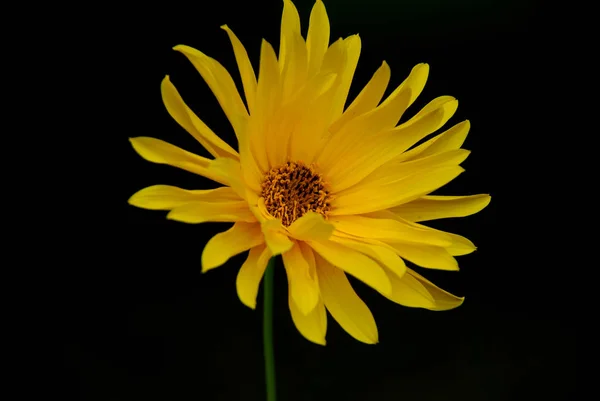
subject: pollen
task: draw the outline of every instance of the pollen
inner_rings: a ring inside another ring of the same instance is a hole
[[[274,217],[282,220],[282,224],[287,227],[307,212],[312,211],[320,214],[326,217],[330,209],[331,196],[321,175],[316,172],[313,166],[308,166],[301,162],[289,162],[273,168],[266,174],[262,184],[261,196],[263,197],[267,211]]]

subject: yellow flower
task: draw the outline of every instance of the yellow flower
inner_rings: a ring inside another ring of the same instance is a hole
[[[234,222],[233,228],[214,236],[204,247],[201,266],[204,272],[224,264],[231,257],[249,249],[249,255],[239,271],[236,283],[240,301],[255,309],[258,287],[270,257],[281,254],[289,282],[289,306],[294,323],[305,339],[325,345],[326,309],[351,336],[364,343],[377,343],[379,334],[370,310],[353,290],[346,275],[351,274],[397,304],[434,310],[446,310],[459,306],[464,300],[441,289],[406,266],[404,259],[426,269],[459,270],[454,256],[467,254],[475,250],[474,244],[464,237],[426,227],[418,222],[444,218],[465,216],[478,212],[491,201],[488,195],[460,196],[427,196],[465,171],[459,165],[470,152],[461,148],[471,125],[466,120],[416,147],[412,145],[441,128],[457,110],[457,100],[447,95],[434,99],[410,120],[397,125],[405,111],[423,90],[430,69],[426,63],[415,66],[406,80],[381,102],[390,78],[390,67],[384,62],[353,102],[343,110],[362,46],[358,34],[329,43],[329,22],[323,2],[317,0],[312,10],[306,41],[301,35],[299,14],[290,0],[284,0],[279,57],[268,42],[262,41],[258,81],[243,45],[227,26],[223,26],[232,44],[246,100],[242,100],[229,73],[220,63],[195,49],[181,45],[174,47],[189,59],[212,90],[237,135],[238,151],[223,141],[186,106],[167,76],[162,83],[162,97],[169,114],[208,150],[214,159],[203,158],[157,139],[146,137],[131,138],[132,147],[147,161],[174,166],[213,180],[224,186],[207,190],[190,190],[161,185],[144,188],[130,198],[130,204],[146,209],[169,210],[167,218],[187,223]]]

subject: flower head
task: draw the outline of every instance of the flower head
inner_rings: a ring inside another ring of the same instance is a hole
[[[475,251],[475,245],[464,237],[426,227],[421,222],[436,219],[467,216],[483,209],[491,201],[488,195],[460,196],[428,196],[464,171],[459,165],[470,153],[461,148],[471,125],[466,120],[415,147],[416,143],[438,130],[454,115],[458,102],[448,95],[434,99],[408,121],[398,124],[404,113],[422,91],[430,71],[427,64],[417,64],[403,83],[382,101],[391,74],[385,61],[350,105],[344,108],[361,49],[360,37],[356,35],[330,43],[329,21],[322,1],[317,0],[312,10],[306,41],[300,34],[300,19],[292,1],[284,0],[279,57],[267,41],[262,42],[258,80],[243,46],[228,26],[223,26],[233,46],[245,97],[244,103],[229,73],[220,63],[197,50],[183,45],[174,47],[191,61],[212,90],[238,137],[238,151],[222,140],[188,108],[167,76],[161,84],[163,100],[170,115],[214,156],[213,160],[196,155],[157,139],[144,137],[131,138],[132,147],[146,160],[178,167],[223,184],[214,190],[191,190],[162,185],[144,188],[129,198],[132,205],[146,209],[169,210],[167,218],[187,223],[234,222],[230,229],[214,236],[205,246],[202,256],[202,271],[219,267],[235,254],[250,251],[237,276],[237,293],[244,304],[254,309],[259,285],[270,257],[281,254],[289,282],[289,308],[297,329],[309,340],[324,345],[327,324],[326,309],[353,338],[366,343],[377,343],[378,331],[370,310],[352,289],[347,274],[357,278],[397,304],[434,310],[446,310],[459,306],[463,300],[439,288],[405,265],[405,260],[426,269],[459,270],[455,257]]]

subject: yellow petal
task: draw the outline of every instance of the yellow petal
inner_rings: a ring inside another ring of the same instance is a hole
[[[402,150],[394,152],[396,145],[390,142],[394,139],[392,135],[379,136],[378,133],[389,130],[395,126],[414,97],[412,93],[413,89],[420,91],[427,80],[428,64],[421,64],[412,69],[411,75],[376,108],[354,119],[351,124],[346,125],[336,133],[331,135],[319,156],[317,160],[320,167],[334,184],[331,191],[339,191],[359,181],[380,165],[400,154]]]
[[[421,92],[426,82],[428,76],[429,68],[428,64],[419,64],[411,70],[410,75],[375,109],[370,111],[360,120],[365,119],[364,125],[367,132],[363,129],[362,137],[368,137],[368,134],[373,134],[385,130],[390,129],[396,125],[405,111]]]
[[[347,124],[329,139],[318,159],[318,163],[333,184],[332,191],[337,192],[347,188],[357,183],[380,166],[400,155],[407,148],[403,148],[397,144],[402,142],[402,136],[396,132],[397,128],[391,131],[414,98],[413,90],[421,91],[427,78],[427,73],[429,68],[427,64],[420,64],[414,68],[409,77],[377,108],[354,119],[351,124]],[[438,122],[442,120],[443,114],[439,109],[433,110],[433,114],[439,117],[428,128],[417,123],[414,128],[418,130],[436,129]],[[419,118],[429,121],[430,115],[426,114]]]
[[[455,111],[457,102],[452,97],[443,97],[433,101],[422,110],[428,110],[425,113],[421,112],[407,122],[390,131],[373,136],[375,137],[366,136],[356,141],[352,151],[345,156],[351,161],[343,163],[338,163],[328,174],[333,185],[332,191],[341,191],[357,183],[363,179],[379,169],[384,169],[378,172],[386,176],[397,170],[404,170],[397,164],[404,160],[402,153],[420,139],[440,128]]]
[[[248,110],[251,114],[254,107],[254,103],[256,94],[257,80],[246,50],[235,34],[231,30],[226,24],[220,27],[226,31],[232,44],[236,60],[240,74],[246,100],[248,106]]]
[[[445,233],[451,237],[452,243],[451,245],[445,248],[452,256],[460,256],[469,254],[475,251],[477,248],[473,243],[473,242],[466,238],[462,236],[456,234],[450,233]]]
[[[301,312],[292,297],[291,292],[289,292],[288,301],[292,319],[297,329],[307,340],[320,345],[326,345],[326,341],[325,339],[327,328],[327,320],[325,307],[322,301],[319,299],[315,308],[309,313],[305,315]]]
[[[372,190],[376,188],[382,187],[393,182],[398,182],[414,174],[435,168],[457,166],[463,162],[469,155],[470,151],[463,149],[458,149],[436,154],[427,157],[415,159],[410,161],[400,162],[393,160],[380,166],[360,182],[354,186],[342,192],[346,195],[355,192],[362,192],[367,189]],[[332,186],[332,191],[335,191]]]
[[[304,258],[303,254],[297,242],[296,241],[290,250],[282,254],[282,257],[287,274],[289,285],[289,290],[294,301],[300,312],[305,315],[309,314],[317,305],[319,298],[319,287],[316,275],[315,266],[311,266],[308,261]]]
[[[253,247],[263,244],[265,241],[261,231],[261,225],[256,223],[237,222],[228,230],[212,237],[207,243],[202,253],[202,273],[220,266],[232,257]]]
[[[283,15],[282,13],[280,44],[279,57],[280,69],[283,73],[285,66],[293,63],[290,58],[294,56],[289,44],[293,41],[292,36],[295,33],[300,33],[301,27],[299,14],[293,2],[289,0],[284,0]]]
[[[239,163],[233,159],[225,158],[220,158],[212,160],[199,156],[163,141],[155,138],[147,137],[138,137],[129,139],[135,151],[146,160],[154,163],[170,165],[203,176],[219,183],[231,186],[233,177],[230,174],[232,167],[237,165],[239,170]]]
[[[249,126],[249,134],[250,148],[258,166],[264,172],[268,171],[271,166],[268,158],[275,154],[277,147],[277,135],[272,130],[277,127],[272,126],[273,118],[280,107],[281,99],[281,91],[280,74],[275,53],[272,47],[267,41],[263,40],[261,47],[260,69],[256,94],[256,107]]]
[[[331,237],[331,241],[338,243],[358,251],[370,257],[393,273],[398,277],[403,277],[406,272],[406,266],[404,262],[397,254],[392,247],[382,242],[376,241],[366,241],[359,239],[341,235],[338,234]]]
[[[292,223],[288,228],[290,235],[297,240],[327,240],[333,232],[334,226],[325,220],[323,216],[317,213],[310,211]]]
[[[308,32],[307,35],[307,43],[309,67],[309,75],[314,75],[320,68],[329,45],[329,41],[330,29],[328,17],[324,5],[321,0],[317,0],[314,5],[310,15]]]
[[[311,272],[316,272],[316,267],[315,254],[311,247],[306,243],[301,241],[296,242],[302,254],[302,256],[307,262],[309,266]]]
[[[209,153],[215,157],[227,157],[239,159],[238,153],[229,145],[220,138],[201,120],[196,115],[185,103],[175,87],[171,82],[168,75],[161,82],[161,91],[164,104],[171,117],[176,121],[202,145]]]
[[[237,201],[209,202],[203,201],[190,203],[180,206],[175,207],[168,213],[167,218],[173,220],[186,223],[195,224],[207,222],[235,222],[239,221],[246,222],[257,222],[257,220],[250,210],[247,202],[243,200]]]
[[[451,242],[443,246],[450,255],[455,256],[465,255],[471,253],[477,249],[475,245],[471,241],[466,238],[456,234],[439,230],[403,219],[394,213],[390,210],[384,210],[366,214],[362,216],[378,218],[397,220],[404,224],[420,230],[425,230],[435,235],[439,235]]]
[[[283,102],[287,102],[306,82],[308,69],[308,55],[305,40],[301,37],[300,24],[300,19],[297,11],[292,2],[288,0],[284,0],[283,17],[282,15],[280,44],[279,57],[279,67],[281,72],[283,88]]]
[[[396,132],[403,132],[410,127],[423,121],[428,121],[428,123],[422,125],[432,132],[438,129],[446,123],[455,113],[458,107],[458,102],[453,96],[441,96],[431,101],[413,117],[411,119],[397,127]],[[442,113],[441,119],[433,119],[428,116],[437,111],[441,111]]]
[[[397,90],[401,91],[406,88],[410,88],[411,96],[409,100],[409,107],[421,93],[424,88],[428,78],[430,68],[428,64],[424,63],[421,63],[414,66],[406,80],[405,80]]]
[[[260,245],[250,249],[249,255],[241,267],[237,275],[236,284],[237,293],[241,302],[252,309],[255,309],[257,296],[260,284],[271,255],[268,249],[265,245]]]
[[[247,189],[243,180],[240,162],[229,158],[219,158],[211,161],[211,168],[216,171],[225,176],[228,177],[228,184],[241,198],[246,199]]]
[[[359,191],[337,194],[332,203],[333,208],[330,215],[358,214],[367,213],[392,207],[411,201],[429,193],[441,187],[451,181],[465,170],[458,166],[444,166],[418,172],[398,181],[379,186],[364,187]]]
[[[254,156],[251,151],[249,139],[247,137],[242,141],[240,141],[239,146],[241,172],[241,178],[245,185],[255,193],[261,193],[261,184],[265,173],[259,168]]]
[[[407,122],[400,125],[391,131],[396,134],[397,141],[393,144],[393,153],[403,159],[399,152],[404,152],[419,141],[443,126],[453,115],[457,109],[458,105],[458,101],[454,98],[450,96],[443,96],[433,100],[415,116]]]
[[[283,91],[282,102],[287,103],[306,85],[308,76],[308,56],[305,42],[299,31],[288,33],[289,38],[286,39],[286,48],[289,48],[289,54],[287,56],[287,61],[281,71]],[[282,65],[280,59],[280,70]]]
[[[261,222],[261,228],[264,235],[265,241],[272,255],[277,255],[282,254],[290,250],[294,243],[289,239],[285,230],[280,220],[273,219],[269,219]]]
[[[217,61],[207,56],[201,52],[188,46],[182,45],[177,45],[173,49],[185,55],[198,71],[206,82],[217,99],[220,105],[234,129],[238,142],[240,141],[245,132],[248,115],[248,113],[232,78],[225,68]]]
[[[375,108],[381,100],[384,94],[390,79],[391,73],[388,64],[384,61],[379,69],[376,71],[371,79],[342,115],[329,129],[330,133],[335,133],[347,123],[357,117]]]
[[[426,196],[390,209],[393,212],[404,219],[416,222],[447,218],[468,216],[479,212],[489,204],[491,197],[487,194],[479,194],[481,195],[461,196]]]
[[[381,266],[375,261],[369,257],[346,246],[329,241],[308,241],[308,245],[325,260],[355,277],[380,292],[387,293],[391,293],[391,285],[385,272]]]
[[[414,148],[409,150],[397,158],[398,161],[408,161],[417,158],[429,156],[437,153],[441,153],[460,148],[463,144],[468,134],[470,127],[470,122],[466,120],[455,125],[449,129]]]
[[[395,274],[387,274],[392,284],[392,293],[385,296],[389,299],[394,302],[407,307],[412,307],[430,309],[436,308],[435,301],[433,297],[422,283],[411,275],[413,271],[407,268],[407,273],[402,278],[398,278]]]
[[[332,216],[330,222],[335,226],[336,230],[361,238],[377,239],[383,241],[402,241],[426,244],[445,247],[451,244],[450,238],[442,232],[417,228],[398,220],[379,218],[373,218],[356,215],[345,215],[343,216]]]
[[[478,248],[468,239],[456,234],[435,229],[403,219],[389,210],[376,212],[366,215],[369,216],[374,215],[374,217],[381,218],[387,218],[396,219],[415,228],[429,231],[441,235],[450,240],[450,244],[443,246],[450,255],[455,256],[470,254]]]
[[[189,203],[198,202],[217,202],[236,201],[243,200],[229,187],[223,187],[207,190],[187,190],[172,186],[164,185],[155,185],[143,189],[135,193],[127,202],[134,206],[146,209],[155,210],[169,210]]]
[[[435,306],[426,308],[435,311],[443,311],[453,309],[461,305],[464,301],[464,297],[458,297],[438,287],[434,284],[417,273],[409,269],[407,276],[412,276],[418,280],[426,289],[433,298],[434,300]]]
[[[308,164],[312,163],[318,150],[322,147],[327,130],[333,120],[333,108],[341,83],[340,76],[344,74],[347,68],[346,62],[348,49],[346,42],[340,39],[327,50],[321,70],[315,75],[310,77],[305,86],[293,96],[283,109],[286,115],[285,125],[277,132],[281,139],[279,149],[286,149],[281,145],[288,145],[285,153],[289,153],[289,158],[293,160],[300,160]],[[285,154],[281,150],[278,154]]]
[[[358,117],[334,134],[330,135],[317,159],[317,163],[330,179],[332,183],[342,180],[348,175],[348,171],[353,171],[357,164],[363,164],[366,158],[363,154],[373,149],[379,151],[381,139],[377,137],[380,132],[393,127],[399,118],[399,113],[406,109],[410,95],[410,89],[389,96],[394,96],[390,102],[385,102],[376,109]],[[373,165],[377,162],[371,158],[369,165]],[[359,181],[362,177],[355,179],[355,183]],[[331,189],[338,192],[339,189]]]
[[[458,271],[459,268],[456,260],[445,248],[426,245],[419,245],[399,242],[397,243],[389,243],[401,257],[421,267],[441,270]]]
[[[359,59],[361,51],[361,38],[357,35],[351,35],[343,40],[343,42],[346,47],[346,53],[345,62],[343,67],[339,74],[339,78],[338,83],[332,103],[331,116],[328,120],[328,123],[339,118],[343,111],[353,79],[354,75]]]
[[[344,330],[357,340],[369,344],[376,344],[378,341],[378,331],[374,318],[367,305],[356,294],[343,271],[333,266],[323,258],[317,257],[317,272],[319,279],[319,283],[321,290],[321,295],[327,309]]]
[[[324,141],[324,137],[330,122],[332,102],[333,96],[335,95],[334,86],[338,76],[334,73],[326,72],[317,75],[309,81],[304,89],[299,94],[297,99],[290,103],[288,110],[295,108],[297,115],[294,121],[294,127],[290,134],[289,145],[289,151],[290,159],[303,161],[308,164],[312,163],[317,152],[321,145]]]

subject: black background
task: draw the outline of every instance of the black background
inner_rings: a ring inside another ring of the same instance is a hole
[[[466,298],[464,305],[453,311],[437,313],[394,305],[354,279],[356,291],[369,305],[378,323],[380,343],[371,347],[353,340],[330,317],[326,348],[309,343],[295,330],[287,306],[287,285],[280,265],[276,272],[275,337],[278,395],[280,400],[566,400],[575,398],[575,328],[567,320],[567,308],[561,301],[562,280],[548,260],[549,245],[536,230],[540,218],[536,212],[544,185],[537,154],[545,152],[540,144],[545,133],[539,123],[546,82],[540,77],[546,67],[542,12],[531,3],[512,1],[375,1],[367,2],[331,0],[325,2],[331,23],[332,40],[359,32],[363,48],[350,98],[356,95],[384,59],[393,69],[389,90],[401,83],[415,64],[426,61],[431,67],[429,82],[407,117],[438,95],[452,95],[459,99],[459,109],[447,126],[469,118],[472,127],[464,148],[474,151],[463,165],[467,171],[438,193],[452,195],[491,193],[493,202],[478,215],[431,224],[469,237],[480,248],[473,254],[459,257],[460,273],[429,271],[423,273],[440,286]],[[141,188],[158,183],[193,189],[215,187],[210,181],[170,167],[147,163],[130,148],[128,137],[153,136],[207,157],[208,153],[168,116],[160,98],[160,82],[167,73],[193,111],[222,137],[235,146],[232,130],[206,84],[188,61],[171,47],[185,43],[219,60],[240,84],[228,37],[218,26],[227,23],[245,45],[257,72],[261,37],[278,47],[282,2],[274,0],[253,2],[212,2],[208,5],[167,3],[122,13],[118,23],[121,28],[109,69],[119,83],[113,94],[120,107],[106,113],[114,128],[105,134],[116,140],[115,159],[108,160],[104,215],[97,223],[102,233],[87,264],[70,277],[76,281],[67,308],[71,329],[66,337],[65,357],[76,387],[73,394],[82,400],[264,400],[260,300],[256,312],[240,304],[235,291],[235,276],[246,255],[238,255],[223,266],[202,276],[199,257],[208,238],[230,226],[226,224],[187,225],[165,220],[165,213],[136,209],[126,204],[128,197]],[[304,29],[313,1],[297,0]]]

